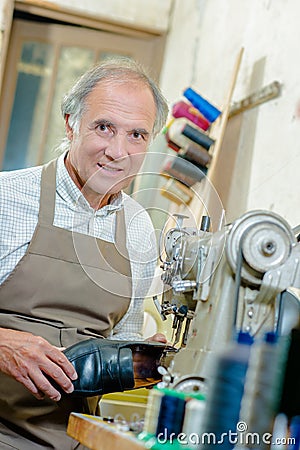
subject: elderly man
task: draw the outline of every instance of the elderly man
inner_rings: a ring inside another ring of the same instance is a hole
[[[62,155],[44,166],[0,174],[1,235],[0,240],[0,328],[0,447],[27,450],[52,448],[59,450],[78,448],[66,434],[66,425],[70,411],[95,412],[99,398],[84,399],[61,394],[71,394],[78,374],[61,349],[90,338],[140,339],[143,316],[142,302],[152,279],[156,262],[153,227],[145,210],[121,190],[128,186],[138,172],[149,144],[165,123],[167,112],[167,105],[157,86],[138,64],[124,57],[106,61],[90,70],[80,78],[63,100],[62,111],[65,120],[66,136],[61,145]],[[153,340],[165,342],[164,336],[154,335]]]

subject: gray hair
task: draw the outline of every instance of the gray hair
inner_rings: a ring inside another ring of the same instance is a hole
[[[168,106],[166,101],[159,88],[152,78],[148,75],[142,65],[132,59],[124,57],[115,57],[106,59],[83,74],[71,89],[64,97],[62,101],[61,110],[64,118],[68,114],[70,115],[69,122],[70,125],[77,134],[79,132],[80,122],[83,113],[85,109],[85,100],[88,95],[99,83],[107,81],[121,82],[135,80],[141,81],[149,88],[152,93],[156,108],[156,116],[154,126],[152,131],[154,136],[158,134],[164,126],[167,119],[168,111]],[[67,141],[65,138],[60,147],[63,149],[67,147]]]

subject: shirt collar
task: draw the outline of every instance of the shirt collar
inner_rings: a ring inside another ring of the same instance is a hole
[[[56,184],[56,192],[63,200],[67,202],[72,209],[80,209],[87,210],[95,212],[84,197],[79,189],[75,184],[71,178],[65,166],[64,161],[66,154],[66,152],[58,157],[57,163]],[[122,191],[118,193],[113,195],[109,204],[103,207],[96,211],[96,215],[104,216],[112,213],[121,209],[122,209],[124,202],[124,194]]]

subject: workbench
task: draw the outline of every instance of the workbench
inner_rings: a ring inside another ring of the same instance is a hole
[[[68,435],[77,440],[91,450],[140,450],[145,450],[143,443],[138,440],[132,432],[123,432],[114,425],[106,422],[99,417],[77,413],[71,413],[68,424],[67,431]]]

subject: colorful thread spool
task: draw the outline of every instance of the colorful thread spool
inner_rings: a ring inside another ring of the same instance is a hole
[[[230,432],[235,433],[239,417],[240,407],[244,389],[244,386],[250,351],[253,340],[249,334],[240,332],[236,342],[217,357],[215,371],[211,378],[211,384],[208,390],[207,395],[205,417],[203,425],[203,431],[214,436],[216,440],[215,442],[209,441],[203,443],[202,450],[215,450],[219,448],[223,450],[232,450],[234,445],[230,439]]]
[[[212,145],[213,143],[214,145],[214,140],[209,137],[209,136],[205,134],[193,127],[188,124],[186,124],[182,130],[182,134],[187,137],[191,140],[205,148],[207,150],[209,150]]]
[[[185,117],[195,124],[196,125],[205,131],[209,128],[210,124],[210,123],[194,106],[183,101],[180,101],[173,105],[172,112],[173,117],[178,118]]]
[[[168,138],[167,136],[167,141],[168,147],[172,149],[177,152],[181,149],[181,147],[169,139]]]
[[[191,88],[187,88],[183,93],[183,94],[193,105],[196,108],[206,117],[209,122],[213,122],[218,118],[221,113],[221,111],[219,110],[209,102],[201,96],[201,95]]]
[[[206,150],[209,150],[214,143],[213,139],[199,129],[192,126],[187,119],[183,118],[175,119],[168,124],[167,134],[167,138],[174,142],[181,147],[185,147],[189,144],[194,143],[198,144]]]
[[[287,450],[299,450],[300,446],[300,416],[295,416],[292,420],[289,428],[290,436],[290,445],[289,445]]]
[[[176,391],[168,390],[164,390],[164,394],[161,400],[160,411],[159,410],[158,422],[156,432],[156,437],[159,438],[163,437],[168,440],[171,436],[176,437],[182,431],[182,427],[184,419],[185,407],[185,398],[183,394]]]

